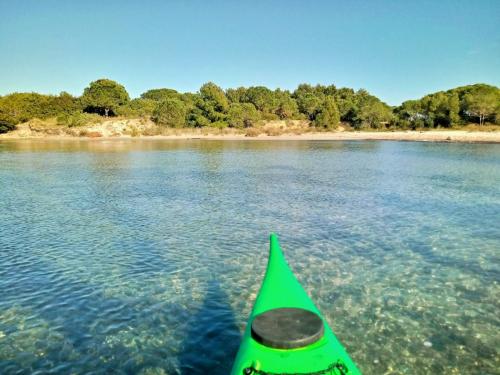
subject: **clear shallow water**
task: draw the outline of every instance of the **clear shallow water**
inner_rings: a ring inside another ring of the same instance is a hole
[[[0,374],[57,373],[228,374],[266,265],[269,231],[277,232],[292,267],[364,374],[415,374],[442,373],[493,374],[498,372],[500,340],[500,145],[377,142],[145,141],[110,141],[54,142],[19,141],[0,142]]]

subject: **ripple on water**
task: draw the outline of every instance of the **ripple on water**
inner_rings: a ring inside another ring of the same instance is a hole
[[[496,145],[463,145],[379,142],[145,142],[111,143],[103,150],[98,143],[46,144],[0,144],[0,184],[3,198],[0,204],[0,373],[91,373],[185,374],[228,373],[265,270],[269,231],[277,231],[292,268],[364,373],[495,373],[499,366],[499,280],[500,148]]]

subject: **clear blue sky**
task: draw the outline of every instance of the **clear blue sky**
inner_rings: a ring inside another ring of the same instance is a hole
[[[0,94],[18,91],[35,91],[45,93],[58,93],[63,90],[79,96],[90,81],[104,77],[120,81],[134,98],[149,88],[168,87],[183,91],[196,91],[204,82],[213,81],[224,88],[242,86],[261,85],[291,89],[301,82],[329,84],[366,89],[391,105],[435,91],[478,82],[500,85],[500,0],[368,1],[207,1],[126,1],[0,0]]]

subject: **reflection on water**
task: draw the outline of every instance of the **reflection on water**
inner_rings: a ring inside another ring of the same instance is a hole
[[[500,145],[475,145],[378,142],[319,142],[105,140],[87,141],[1,141],[0,146],[0,373],[96,373],[185,374],[227,373],[239,344],[239,338],[261,282],[266,263],[269,231],[278,232],[290,264],[360,368],[367,374],[495,373],[499,367],[500,233]]]

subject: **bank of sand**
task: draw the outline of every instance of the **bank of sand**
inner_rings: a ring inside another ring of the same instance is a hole
[[[206,135],[200,134],[190,134],[188,133],[176,135],[145,137],[142,138],[161,139],[185,139],[230,140],[291,140],[295,141],[302,140],[323,140],[327,141],[354,140],[381,140],[404,141],[444,142],[483,143],[500,143],[500,132],[478,132],[456,131],[428,131],[424,132],[412,131],[397,131],[393,132],[328,132],[296,134],[268,135],[263,134],[250,137],[243,134]]]
[[[159,136],[157,127],[149,121],[129,120],[109,120],[102,123],[76,128],[65,128],[58,126],[49,126],[37,123],[27,123],[19,125],[17,130],[0,135],[0,140],[5,139],[19,140],[26,139],[68,140],[73,139],[81,140],[118,139],[138,139],[159,140],[164,139],[175,140],[197,139],[218,140],[278,140],[282,141],[315,140],[380,140],[403,141],[450,142],[479,143],[500,143],[500,131],[435,130],[423,131],[346,131],[342,130],[329,132],[313,132],[298,121],[286,128],[281,121],[270,122],[263,127],[241,131],[233,129],[164,129]]]

